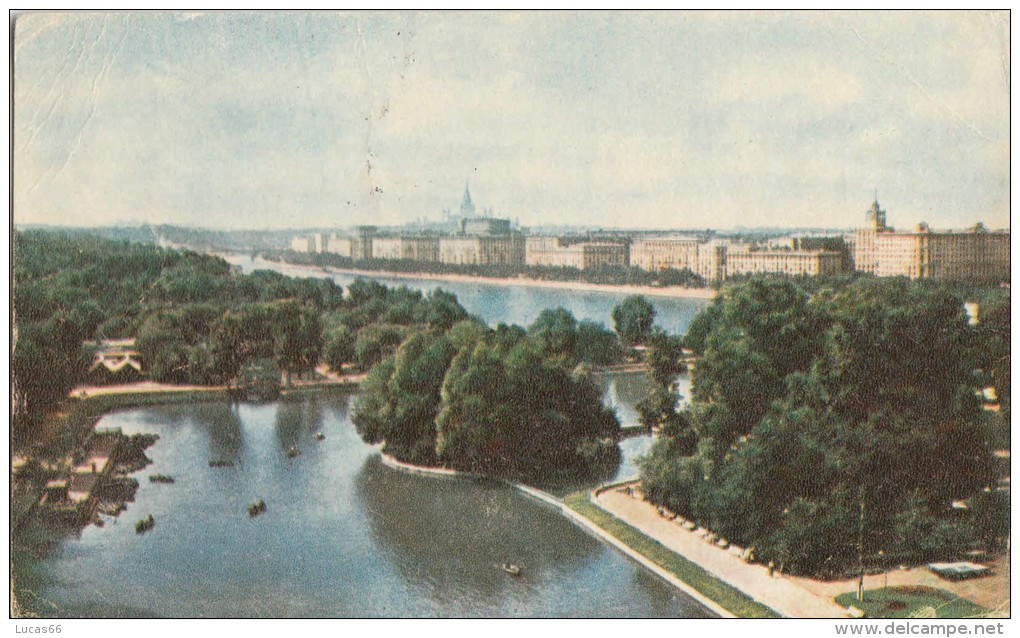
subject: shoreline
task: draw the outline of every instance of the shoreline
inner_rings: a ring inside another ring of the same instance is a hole
[[[231,388],[224,385],[214,385],[210,386],[182,384],[170,384],[151,381],[143,381],[135,383],[110,385],[106,386],[78,386],[69,391],[67,398],[84,400],[100,398],[129,398],[134,397],[161,398],[188,395],[210,395],[214,397],[227,396]],[[361,374],[345,376],[332,375],[324,379],[312,381],[295,381],[291,386],[281,386],[281,397],[296,391],[349,387],[357,387],[366,375]]]
[[[325,267],[326,272],[370,276],[378,276],[401,279],[422,279],[432,281],[448,281],[452,282],[566,290],[620,294],[631,294],[670,298],[681,298],[700,299],[711,301],[719,292],[709,288],[689,288],[677,286],[666,286],[662,287],[618,284],[598,284],[583,282],[532,279],[520,276],[513,278],[487,277],[474,275],[427,273],[405,273],[393,271],[382,271]]]
[[[685,594],[703,607],[722,618],[736,618],[737,616],[695,588],[664,569],[580,513],[571,508],[566,502],[548,493],[533,487],[505,479],[495,479],[477,474],[444,468],[420,466],[402,462],[387,454],[380,452],[383,464],[393,469],[413,474],[436,478],[476,480],[497,480],[529,497],[555,509],[568,520],[585,531],[623,554]],[[629,480],[610,484],[617,485],[633,482]],[[594,490],[605,489],[610,486],[603,486]]]
[[[677,286],[657,286],[614,284],[598,284],[586,282],[534,279],[520,275],[516,277],[490,277],[475,275],[465,275],[454,273],[418,273],[309,265],[265,259],[267,261],[297,267],[317,268],[329,274],[346,274],[370,277],[383,277],[387,278],[453,282],[460,283],[523,287],[623,294],[642,295],[656,297],[698,299],[709,301],[713,300],[719,291],[709,288],[693,288]]]
[[[683,527],[678,521],[660,514],[657,507],[630,492],[621,490],[619,486],[606,486],[591,493],[590,502],[607,514],[628,525],[662,545],[666,549],[694,564],[716,579],[741,592],[756,602],[767,607],[788,618],[848,618],[847,610],[835,603],[831,596],[807,589],[800,584],[810,579],[770,573],[765,565],[747,562],[733,553],[733,549],[724,549],[704,540],[694,532]],[[639,482],[631,482],[631,488]]]

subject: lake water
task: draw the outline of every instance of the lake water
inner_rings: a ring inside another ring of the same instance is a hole
[[[382,465],[377,449],[361,442],[350,420],[351,395],[327,393],[284,398],[274,403],[233,405],[217,402],[123,410],[104,415],[97,427],[120,427],[127,433],[155,433],[161,438],[148,452],[154,463],[135,475],[141,485],[129,509],[100,528],[90,526],[36,556],[16,551],[12,565],[19,602],[27,611],[52,617],[702,617],[709,614],[702,606],[569,522],[556,511],[502,485],[410,475]],[[564,306],[579,318],[611,324],[610,312],[625,295],[454,282],[377,278],[384,283],[430,290],[439,286],[456,294],[467,310],[489,322],[529,324],[544,307]],[[638,424],[634,405],[648,388],[641,374],[601,375],[607,405],[615,408],[624,426]],[[658,311],[657,324],[682,335],[705,300],[649,298]],[[637,476],[636,458],[653,444],[651,435],[622,440],[623,459],[616,478]],[[266,268],[297,276],[324,276],[320,270],[273,264],[243,257],[230,258],[247,269]],[[133,524],[151,512],[157,522],[152,532],[136,534]],[[523,566],[523,574],[515,579],[498,568],[506,560]],[[246,506],[263,498],[267,513],[250,519]],[[151,474],[173,474],[175,484],[150,483]],[[210,468],[210,459],[231,459],[234,467]],[[337,284],[348,285],[354,276],[334,275]],[[292,445],[303,452],[294,459],[285,454]],[[689,382],[681,377],[681,393],[689,395]]]
[[[123,410],[103,416],[98,426],[158,434],[161,439],[147,451],[154,462],[136,475],[141,485],[128,510],[102,528],[90,526],[37,560],[20,554],[14,566],[20,604],[43,616],[244,617],[703,617],[708,613],[698,604],[583,531],[549,507],[502,485],[410,475],[383,465],[376,449],[361,442],[350,420],[351,396],[326,393],[284,398],[276,403],[232,405],[220,402]],[[633,453],[648,448],[650,436],[626,439],[624,468],[633,468]],[[151,513],[157,523],[151,532],[136,535],[134,522]],[[498,567],[505,560],[523,566],[522,576],[513,578]],[[246,507],[263,498],[267,513],[250,519]],[[150,483],[148,475],[173,474],[175,484]],[[234,467],[210,468],[209,459],[233,460]],[[302,455],[288,459],[287,448],[300,448]]]

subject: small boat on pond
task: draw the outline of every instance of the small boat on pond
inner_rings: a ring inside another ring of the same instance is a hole
[[[300,455],[302,453],[297,448],[292,446],[287,450],[287,454],[288,458],[294,458]]]
[[[321,432],[317,432],[315,436],[315,437],[318,441],[322,441],[326,438],[324,434]]]
[[[507,573],[512,576],[519,576],[521,573],[521,568],[514,564],[505,562],[501,565],[501,569],[502,569]]]
[[[248,509],[248,513],[250,517],[255,517],[265,512],[266,512],[266,506],[264,500],[261,499],[257,502],[249,505]]]

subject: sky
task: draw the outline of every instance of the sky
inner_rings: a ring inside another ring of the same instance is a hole
[[[994,228],[1009,227],[1009,12],[542,12],[403,12],[377,13],[86,13],[25,15],[16,21],[14,55],[14,222],[68,225],[156,223],[222,228],[348,227],[357,224],[397,224],[458,209],[466,182],[477,206],[528,225],[563,224],[629,228],[858,227],[876,192],[892,226],[908,229],[923,220],[936,228],[962,228],[980,221]]]

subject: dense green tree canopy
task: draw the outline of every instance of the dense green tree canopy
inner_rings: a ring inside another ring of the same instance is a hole
[[[616,331],[625,344],[642,344],[650,335],[656,313],[653,307],[647,300],[640,296],[628,296],[612,310],[612,318],[614,322]]]
[[[274,357],[281,370],[300,373],[316,365],[322,345],[321,312],[339,312],[345,303],[340,288],[326,279],[296,279],[261,270],[247,276],[235,273],[225,261],[216,257],[104,239],[85,233],[72,234],[38,231],[14,233],[14,318],[18,335],[13,362],[17,421],[30,424],[63,398],[70,387],[83,381],[89,354],[82,351],[82,342],[99,339],[136,337],[144,369],[152,379],[171,382],[226,383],[236,376],[244,362],[256,357]]]
[[[475,472],[529,479],[547,477],[558,472],[600,472],[617,464],[619,424],[611,410],[602,406],[600,389],[585,372],[570,372],[576,356],[572,352],[577,337],[576,322],[565,310],[545,312],[526,333],[521,327],[501,325],[494,329],[466,319],[452,326],[446,333],[420,332],[406,339],[394,355],[385,358],[370,371],[355,411],[354,422],[365,441],[385,443],[385,450],[400,459]]]
[[[976,345],[980,332],[968,326],[961,299],[937,286],[863,277],[836,289],[821,288],[809,296],[787,280],[755,279],[726,289],[695,322],[699,332],[689,341],[701,355],[693,372],[694,405],[657,444],[642,466],[647,495],[655,501],[674,507],[738,543],[758,548],[758,553],[797,571],[837,573],[855,564],[857,553],[856,525],[863,502],[869,530],[865,552],[896,551],[924,557],[966,547],[959,527],[949,519],[950,501],[971,497],[993,481],[990,452],[975,391]],[[909,538],[931,532],[941,543],[912,544]],[[658,419],[670,420],[669,410],[660,401]]]

